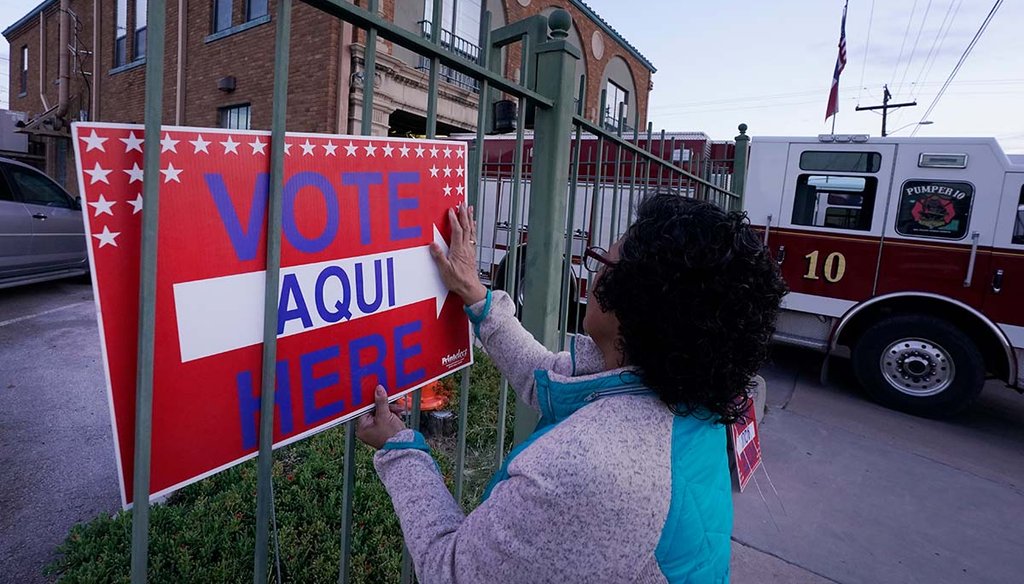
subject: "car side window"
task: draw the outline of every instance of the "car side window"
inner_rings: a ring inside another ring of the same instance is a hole
[[[1013,232],[1011,240],[1013,244],[1024,245],[1024,186],[1022,186],[1016,210],[1016,214]]]
[[[0,201],[15,201],[14,195],[4,176],[3,169],[8,166],[0,164]]]
[[[47,177],[37,171],[18,166],[7,165],[5,171],[13,186],[18,192],[23,203],[53,207],[73,208],[72,199]]]

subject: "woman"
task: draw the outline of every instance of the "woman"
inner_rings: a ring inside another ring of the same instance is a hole
[[[589,336],[578,336],[571,351],[554,354],[545,349],[516,321],[514,302],[504,292],[488,292],[476,276],[475,227],[465,206],[450,212],[454,238],[447,258],[437,247],[432,252],[446,285],[462,298],[481,344],[524,401],[542,412],[537,431],[512,452],[491,483],[481,505],[466,516],[446,488],[421,435],[405,428],[400,418],[388,409],[384,390],[378,386],[375,415],[362,418],[357,436],[380,450],[375,456],[375,466],[392,499],[419,577],[422,583],[713,583],[728,582],[732,509],[724,424],[734,421],[745,408],[749,381],[763,361],[784,287],[776,268],[741,215],[681,196],[662,194],[641,203],[636,220],[609,251],[588,249],[586,261],[596,280],[583,325]]]

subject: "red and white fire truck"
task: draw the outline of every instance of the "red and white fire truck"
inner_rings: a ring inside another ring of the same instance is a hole
[[[886,405],[924,415],[941,415],[956,412],[976,397],[988,377],[997,378],[1018,389],[1024,388],[1019,372],[1024,368],[1024,156],[1007,156],[993,138],[870,138],[864,135],[824,135],[817,138],[753,137],[744,206],[753,224],[758,225],[791,290],[778,323],[777,340],[851,358],[855,375],[869,393]]]
[[[986,379],[995,378],[1024,391],[1024,156],[1007,156],[993,138],[874,138],[863,135],[825,135],[817,137],[752,137],[743,207],[781,268],[790,290],[777,326],[776,340],[851,359],[857,379],[874,398],[890,406],[926,416],[956,413],[978,395]],[[652,180],[650,173],[616,165],[606,152],[588,153],[601,143],[584,140],[582,161],[605,160],[606,168],[582,162],[571,219],[573,234],[571,299],[586,304],[586,273],[579,269],[579,258],[587,245],[607,245],[627,227],[629,200],[639,201],[640,191],[629,178],[642,175],[640,182]],[[513,139],[487,138],[481,201],[484,220],[480,227],[482,272],[492,274],[496,286],[504,287],[505,252],[516,228],[508,222],[513,180]],[[731,144],[713,143],[701,134],[685,134],[668,149],[663,141],[651,146],[684,168],[691,158],[732,158]],[[730,185],[729,166],[700,173],[724,186]],[[522,196],[528,203],[530,150],[527,142]],[[520,242],[526,242],[526,203],[518,220]]]

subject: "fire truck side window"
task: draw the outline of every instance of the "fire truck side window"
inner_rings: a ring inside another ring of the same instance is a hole
[[[825,172],[849,172],[872,173],[878,172],[881,165],[881,154],[876,152],[824,151],[806,151],[801,153],[799,164],[801,170]]]
[[[902,185],[895,227],[898,233],[911,236],[949,239],[963,239],[967,234],[974,192],[974,187],[970,183],[955,181],[921,180],[908,180]]]
[[[1024,186],[1022,186],[1018,203],[1012,238],[1012,244],[1024,245]]]
[[[803,174],[798,178],[792,216],[792,224],[842,229],[868,231],[871,227],[877,187],[876,177]]]

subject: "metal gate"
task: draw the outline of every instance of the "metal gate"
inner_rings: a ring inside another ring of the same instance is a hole
[[[426,137],[436,137],[438,86],[442,79],[479,89],[477,128],[470,140],[468,198],[483,233],[490,233],[490,250],[480,254],[481,273],[496,285],[498,278],[521,302],[523,323],[545,346],[558,351],[577,330],[586,302],[586,278],[578,266],[585,246],[611,244],[630,223],[636,204],[651,193],[667,191],[711,201],[726,208],[739,209],[747,155],[745,126],[736,140],[735,155],[723,160],[704,158],[676,159],[676,138],[653,134],[649,123],[645,135],[638,133],[639,116],[636,112],[631,135],[623,134],[628,122],[622,110],[611,125],[603,114],[597,123],[583,117],[585,78],[574,88],[575,62],[581,55],[569,42],[570,14],[558,9],[548,17],[540,15],[491,31],[489,12],[481,13],[480,51],[465,51],[443,34],[441,0],[433,0],[433,19],[419,33],[405,30],[379,16],[377,0],[365,0],[366,10],[344,0],[302,0],[313,7],[366,31],[365,71],[375,71],[379,38],[417,53],[429,71]],[[151,439],[159,176],[159,146],[163,91],[166,0],[149,0],[145,100],[144,197],[149,201],[143,214],[134,475],[131,581],[146,582],[148,556],[150,444]],[[282,230],[282,193],[292,0],[277,0],[265,302],[261,388],[275,387],[277,302]],[[272,468],[273,392],[261,392],[254,583],[268,580],[273,505]],[[355,421],[346,422],[339,582],[349,582],[355,473]],[[517,104],[514,144],[502,151],[491,147],[498,139],[488,137],[491,104],[501,95]],[[464,485],[470,369],[461,375],[454,485],[455,498],[460,501]],[[495,460],[504,457],[507,381],[501,383]],[[370,135],[375,88],[372,82],[363,85],[361,134]],[[523,55],[516,82],[504,76],[503,49]],[[533,414],[517,405],[515,435],[521,440],[532,428]],[[416,391],[411,412],[412,427],[418,426],[420,400]],[[408,553],[403,554],[403,583],[413,579]],[[533,132],[527,145],[526,114],[533,113]],[[599,112],[606,111],[603,93]]]

